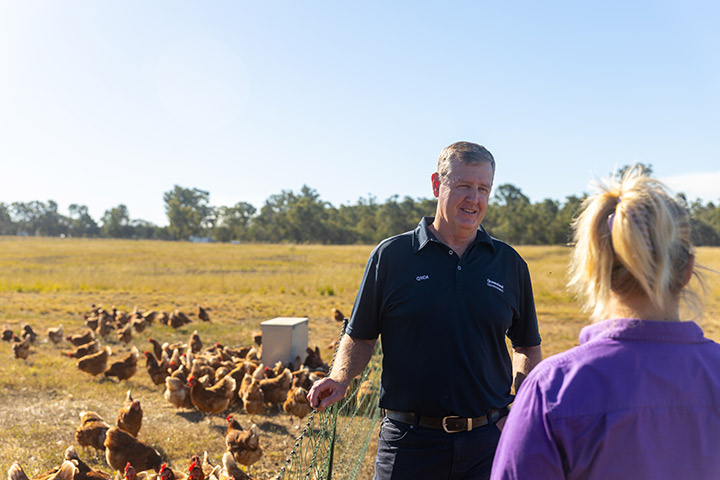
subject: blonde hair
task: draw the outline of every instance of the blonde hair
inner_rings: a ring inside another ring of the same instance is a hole
[[[694,313],[702,315],[702,307],[699,296],[688,289],[684,289],[687,269],[694,249],[691,243],[690,220],[688,211],[670,196],[665,186],[659,181],[647,175],[639,165],[627,170],[620,180],[611,180],[605,184],[598,184],[600,192],[584,200],[582,211],[573,224],[575,246],[571,256],[569,287],[583,297],[585,310],[590,311],[593,322],[606,318],[611,292],[621,296],[644,295],[655,308],[662,309],[669,299],[675,299],[680,294]],[[693,274],[702,281],[695,268]]]

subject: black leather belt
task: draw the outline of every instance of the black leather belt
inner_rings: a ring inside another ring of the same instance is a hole
[[[390,410],[384,410],[384,414],[389,418],[403,423],[410,424],[433,429],[441,429],[448,433],[455,433],[465,431],[470,431],[475,428],[495,423],[501,418],[509,414],[509,410],[507,406],[499,409],[493,408],[484,416],[472,418],[466,418],[455,416],[435,417],[421,416],[411,412],[406,412]]]

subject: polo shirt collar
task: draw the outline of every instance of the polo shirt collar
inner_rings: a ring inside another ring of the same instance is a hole
[[[416,228],[413,233],[413,240],[412,245],[413,253],[416,253],[432,241],[438,241],[429,228],[434,221],[434,217],[423,217]],[[478,228],[476,236],[471,245],[482,243],[488,244],[494,253],[495,249],[492,237],[487,233],[481,225]]]
[[[581,344],[608,338],[618,340],[666,343],[700,343],[709,341],[703,334],[702,329],[693,321],[657,321],[621,318],[619,319],[609,319],[584,327],[581,331],[579,338]]]

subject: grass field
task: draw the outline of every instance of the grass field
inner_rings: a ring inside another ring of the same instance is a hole
[[[198,303],[209,309],[212,323],[195,322],[177,330],[156,324],[132,340],[141,352],[147,349],[149,335],[164,341],[185,341],[196,328],[206,343],[220,341],[230,346],[251,344],[251,331],[259,329],[260,322],[279,316],[309,316],[309,345],[319,345],[329,361],[331,352],[323,347],[339,334],[340,325],[329,317],[333,306],[349,315],[371,246],[253,245],[201,244],[137,241],[0,237],[0,322],[18,332],[23,321],[32,325],[40,335],[49,327],[63,324],[66,334],[78,333],[85,327],[82,315],[94,303],[129,311],[135,306],[141,309],[196,311]],[[10,345],[0,343],[0,466],[5,472],[13,461],[20,461],[31,477],[60,463],[65,447],[73,443],[80,411],[93,409],[112,424],[128,388],[142,401],[145,417],[139,438],[157,447],[171,465],[186,469],[191,455],[207,450],[215,463],[224,451],[224,417],[205,417],[195,412],[178,412],[162,398],[162,389],[153,385],[143,367],[127,382],[94,379],[76,369],[74,361],[59,354],[68,345],[56,346],[42,338],[27,361],[14,359]],[[576,346],[579,330],[588,322],[564,287],[568,249],[564,247],[518,247],[531,269],[545,356]],[[293,446],[298,423],[283,412],[252,417],[260,428],[266,454],[250,471],[260,478],[268,478],[279,469]],[[720,274],[707,273],[708,301],[706,319],[701,323],[709,337],[720,341]],[[697,261],[720,272],[720,249],[700,249]],[[81,458],[108,472],[104,459],[95,453],[80,451]],[[121,352],[127,348],[111,341],[111,347]],[[244,414],[241,423],[250,425]]]

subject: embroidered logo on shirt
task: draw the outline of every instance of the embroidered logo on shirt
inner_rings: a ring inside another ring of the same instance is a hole
[[[420,281],[429,279],[429,275],[419,275],[421,276],[417,276],[416,279],[418,282]]]
[[[487,279],[487,286],[494,288],[499,291],[503,293],[504,293],[504,286],[501,284],[497,282]]]

